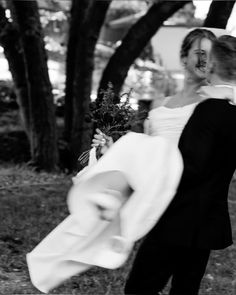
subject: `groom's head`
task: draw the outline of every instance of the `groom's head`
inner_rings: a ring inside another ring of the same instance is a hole
[[[235,84],[236,82],[236,38],[232,36],[228,35],[223,35],[213,42],[210,57],[209,72],[210,80],[216,78],[220,79],[223,82],[230,82]]]

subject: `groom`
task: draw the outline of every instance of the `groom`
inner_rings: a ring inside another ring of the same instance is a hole
[[[199,103],[184,129],[179,142],[179,148],[182,154],[184,162],[184,172],[176,195],[171,204],[158,223],[147,236],[139,249],[125,287],[125,294],[157,294],[163,290],[170,277],[172,277],[170,295],[197,295],[206,268],[211,249],[222,249],[232,244],[232,236],[227,201],[229,185],[236,166],[236,106],[231,104],[226,100],[212,98]],[[236,38],[229,36],[222,36],[213,43],[211,54],[209,77],[212,85],[236,85]]]

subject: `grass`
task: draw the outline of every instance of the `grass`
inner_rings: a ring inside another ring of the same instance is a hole
[[[1,215],[0,226],[0,294],[36,294],[40,293],[30,284],[25,258],[25,254],[33,249],[38,243],[44,237],[59,223],[67,216],[66,198],[67,192],[71,184],[71,176],[67,176],[63,174],[57,174],[37,173],[26,167],[16,166],[0,168],[1,185],[0,190]],[[117,293],[116,288],[123,285],[125,271],[122,269],[112,272],[101,269],[95,268],[78,278],[74,278],[50,294],[106,294],[109,289],[113,288],[113,291]]]
[[[44,236],[48,234],[51,230],[67,216],[66,198],[67,192],[71,185],[71,175],[58,174],[36,173],[33,169],[26,166],[9,165],[0,167],[0,177],[1,181],[0,192],[0,207],[1,205],[0,221],[0,294],[39,294],[40,292],[33,287],[29,279],[25,258],[26,253],[32,250]],[[96,267],[81,275],[72,278],[59,287],[52,291],[50,294],[72,294],[85,295],[94,294],[115,295],[122,294],[124,282],[132,263],[136,250],[135,248],[128,262],[122,268],[115,270],[107,270]],[[236,289],[236,246],[234,245],[226,249],[213,252],[202,285],[200,295],[235,295]],[[236,236],[236,181],[231,183],[230,194],[230,209],[234,239]]]

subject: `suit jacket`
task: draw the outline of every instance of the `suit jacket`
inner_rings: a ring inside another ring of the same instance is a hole
[[[184,169],[177,193],[169,207],[159,222],[151,232],[151,239],[165,244],[186,246],[211,249],[221,249],[229,246],[232,242],[232,235],[227,201],[229,185],[236,166],[236,158],[235,154],[236,150],[236,107],[232,105],[226,100],[212,99],[208,99],[197,106],[185,127],[180,138],[179,144],[179,148],[182,154],[184,163]]]

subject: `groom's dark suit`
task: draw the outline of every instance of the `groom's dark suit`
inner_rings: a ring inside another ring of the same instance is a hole
[[[184,169],[181,181],[176,196],[158,223],[146,238],[137,256],[129,279],[126,286],[126,294],[156,294],[153,290],[161,290],[170,276],[174,274],[179,276],[176,285],[176,290],[179,290],[177,285],[192,284],[196,281],[196,286],[192,290],[197,289],[206,266],[210,250],[224,248],[232,244],[232,236],[227,201],[229,184],[236,166],[236,107],[225,100],[217,99],[208,99],[198,105],[190,118],[183,131],[179,143],[179,148],[182,154],[184,162]],[[147,283],[144,290],[140,290],[139,281],[143,283],[146,278]],[[173,286],[173,294],[190,294],[189,290],[184,293],[178,293]],[[140,292],[132,291],[134,285]],[[175,265],[182,265],[182,270]],[[191,294],[197,294],[197,291],[192,291]],[[191,260],[196,259],[196,263]]]
[[[229,185],[236,166],[236,107],[225,100],[217,99],[210,99],[199,104],[183,130],[179,143],[179,148],[182,154],[184,162],[184,172],[176,196],[163,217],[156,227],[155,231],[161,235],[163,242],[179,245],[213,249],[221,249],[227,247],[232,243],[231,230],[227,201]]]

